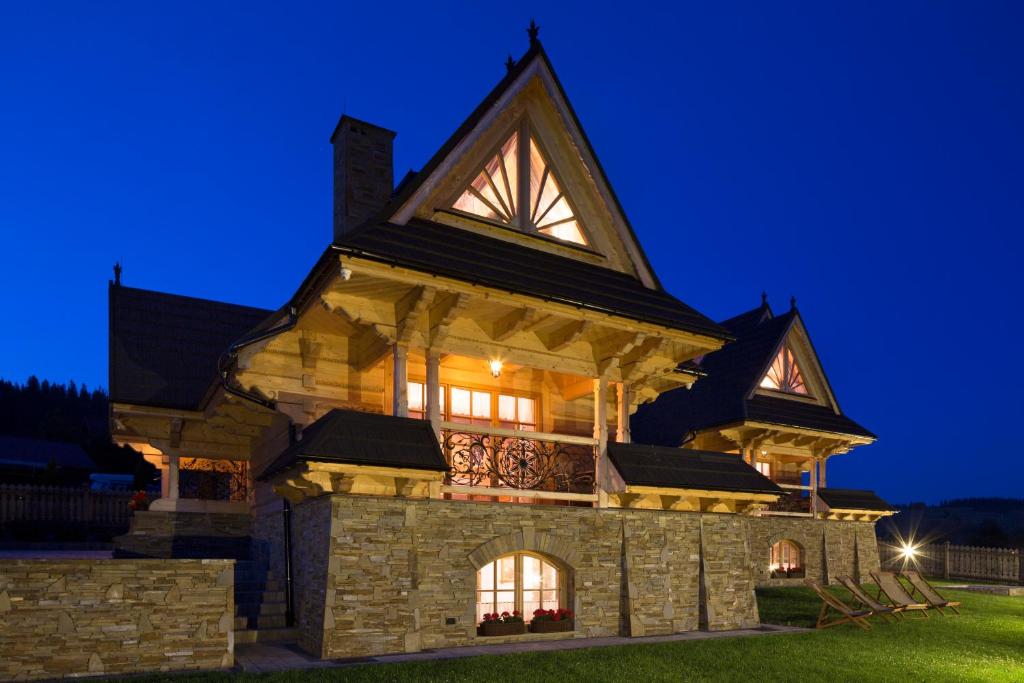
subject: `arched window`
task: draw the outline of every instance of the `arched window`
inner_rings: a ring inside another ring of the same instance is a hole
[[[477,571],[476,615],[479,622],[485,613],[520,611],[528,622],[535,609],[554,609],[565,607],[566,573],[550,561],[540,556],[527,553],[517,553],[502,556]]]
[[[773,544],[771,548],[769,569],[773,578],[796,578],[804,576],[803,550],[799,544],[792,540],[784,539]]]

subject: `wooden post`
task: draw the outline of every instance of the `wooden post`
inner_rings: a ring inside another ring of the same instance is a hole
[[[950,579],[950,541],[946,541],[944,545],[943,573],[943,577],[946,579]]]
[[[439,397],[440,390],[439,373],[439,365],[440,355],[438,351],[429,348],[426,352],[426,383],[425,390],[426,416],[431,423],[432,431],[439,436],[441,419]]]
[[[810,461],[810,508],[813,517],[817,517],[818,507],[817,493],[818,489],[817,476],[817,457],[812,457]]]
[[[176,501],[179,497],[179,483],[180,457],[178,453],[173,453],[168,456],[168,498]]]
[[[608,385],[607,378],[603,376],[593,380],[594,394],[594,414],[593,437],[597,440],[595,464],[595,484],[597,493],[603,489],[606,483],[604,479],[606,466],[606,457],[608,436],[607,421],[607,391]]]
[[[392,345],[393,357],[393,394],[392,415],[402,417],[408,417],[408,382],[407,367],[408,347],[403,344],[396,343]]]
[[[617,442],[622,443],[631,443],[631,433],[629,421],[629,410],[631,398],[629,385],[625,382],[618,383],[617,404]]]
[[[820,462],[819,483],[818,481],[819,488],[826,488],[826,466],[827,460],[829,456],[825,455]]]
[[[744,460],[748,462],[755,469],[757,469],[758,457],[757,453],[758,449],[754,447],[749,447],[740,450],[744,455]]]

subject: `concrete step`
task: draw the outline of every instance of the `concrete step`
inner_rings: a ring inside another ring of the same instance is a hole
[[[260,616],[255,620],[256,626],[260,629],[266,629],[283,628],[286,626],[287,620],[286,614],[282,613],[280,614],[275,614]]]
[[[240,629],[247,629],[249,625],[249,618],[245,616],[240,616],[236,615],[234,619],[234,628],[236,632]]]
[[[274,643],[287,642],[293,642],[297,640],[297,628],[276,628],[244,629],[236,629],[235,634],[235,643],[276,642]]]

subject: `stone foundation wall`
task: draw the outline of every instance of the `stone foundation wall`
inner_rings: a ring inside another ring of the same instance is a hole
[[[232,560],[0,560],[0,680],[59,678],[69,676],[129,674],[127,673],[227,668],[233,666],[234,577]]]
[[[119,557],[183,558],[220,558],[245,559],[249,557],[252,516],[247,513],[224,513],[149,511],[133,513],[129,532],[114,539],[115,554]]]
[[[300,647],[323,658],[357,657],[493,642],[476,635],[475,596],[477,570],[503,554],[529,550],[549,557],[568,570],[570,606],[576,614],[574,637],[661,635],[699,629],[722,630],[754,627],[759,623],[754,587],[758,585],[797,585],[801,579],[770,580],[768,570],[770,546],[780,539],[791,539],[803,546],[808,576],[824,580],[844,573],[864,575],[878,563],[873,524],[792,518],[627,509],[612,509],[335,495],[316,498],[293,507],[293,557]]]
[[[869,571],[878,569],[879,563],[873,523],[824,520],[784,517],[748,517],[746,520],[751,570],[757,586],[802,585],[803,578],[771,578],[769,567],[771,545],[785,538],[795,542],[802,548],[805,576],[825,583],[834,583],[838,576],[867,577]]]

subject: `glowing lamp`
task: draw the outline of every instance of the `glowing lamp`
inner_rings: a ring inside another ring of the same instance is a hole
[[[916,553],[916,549],[912,544],[904,543],[901,549],[901,554],[907,559],[913,559]]]
[[[498,378],[500,376],[503,366],[502,360],[497,359],[489,361],[489,366],[491,373],[494,378]]]

